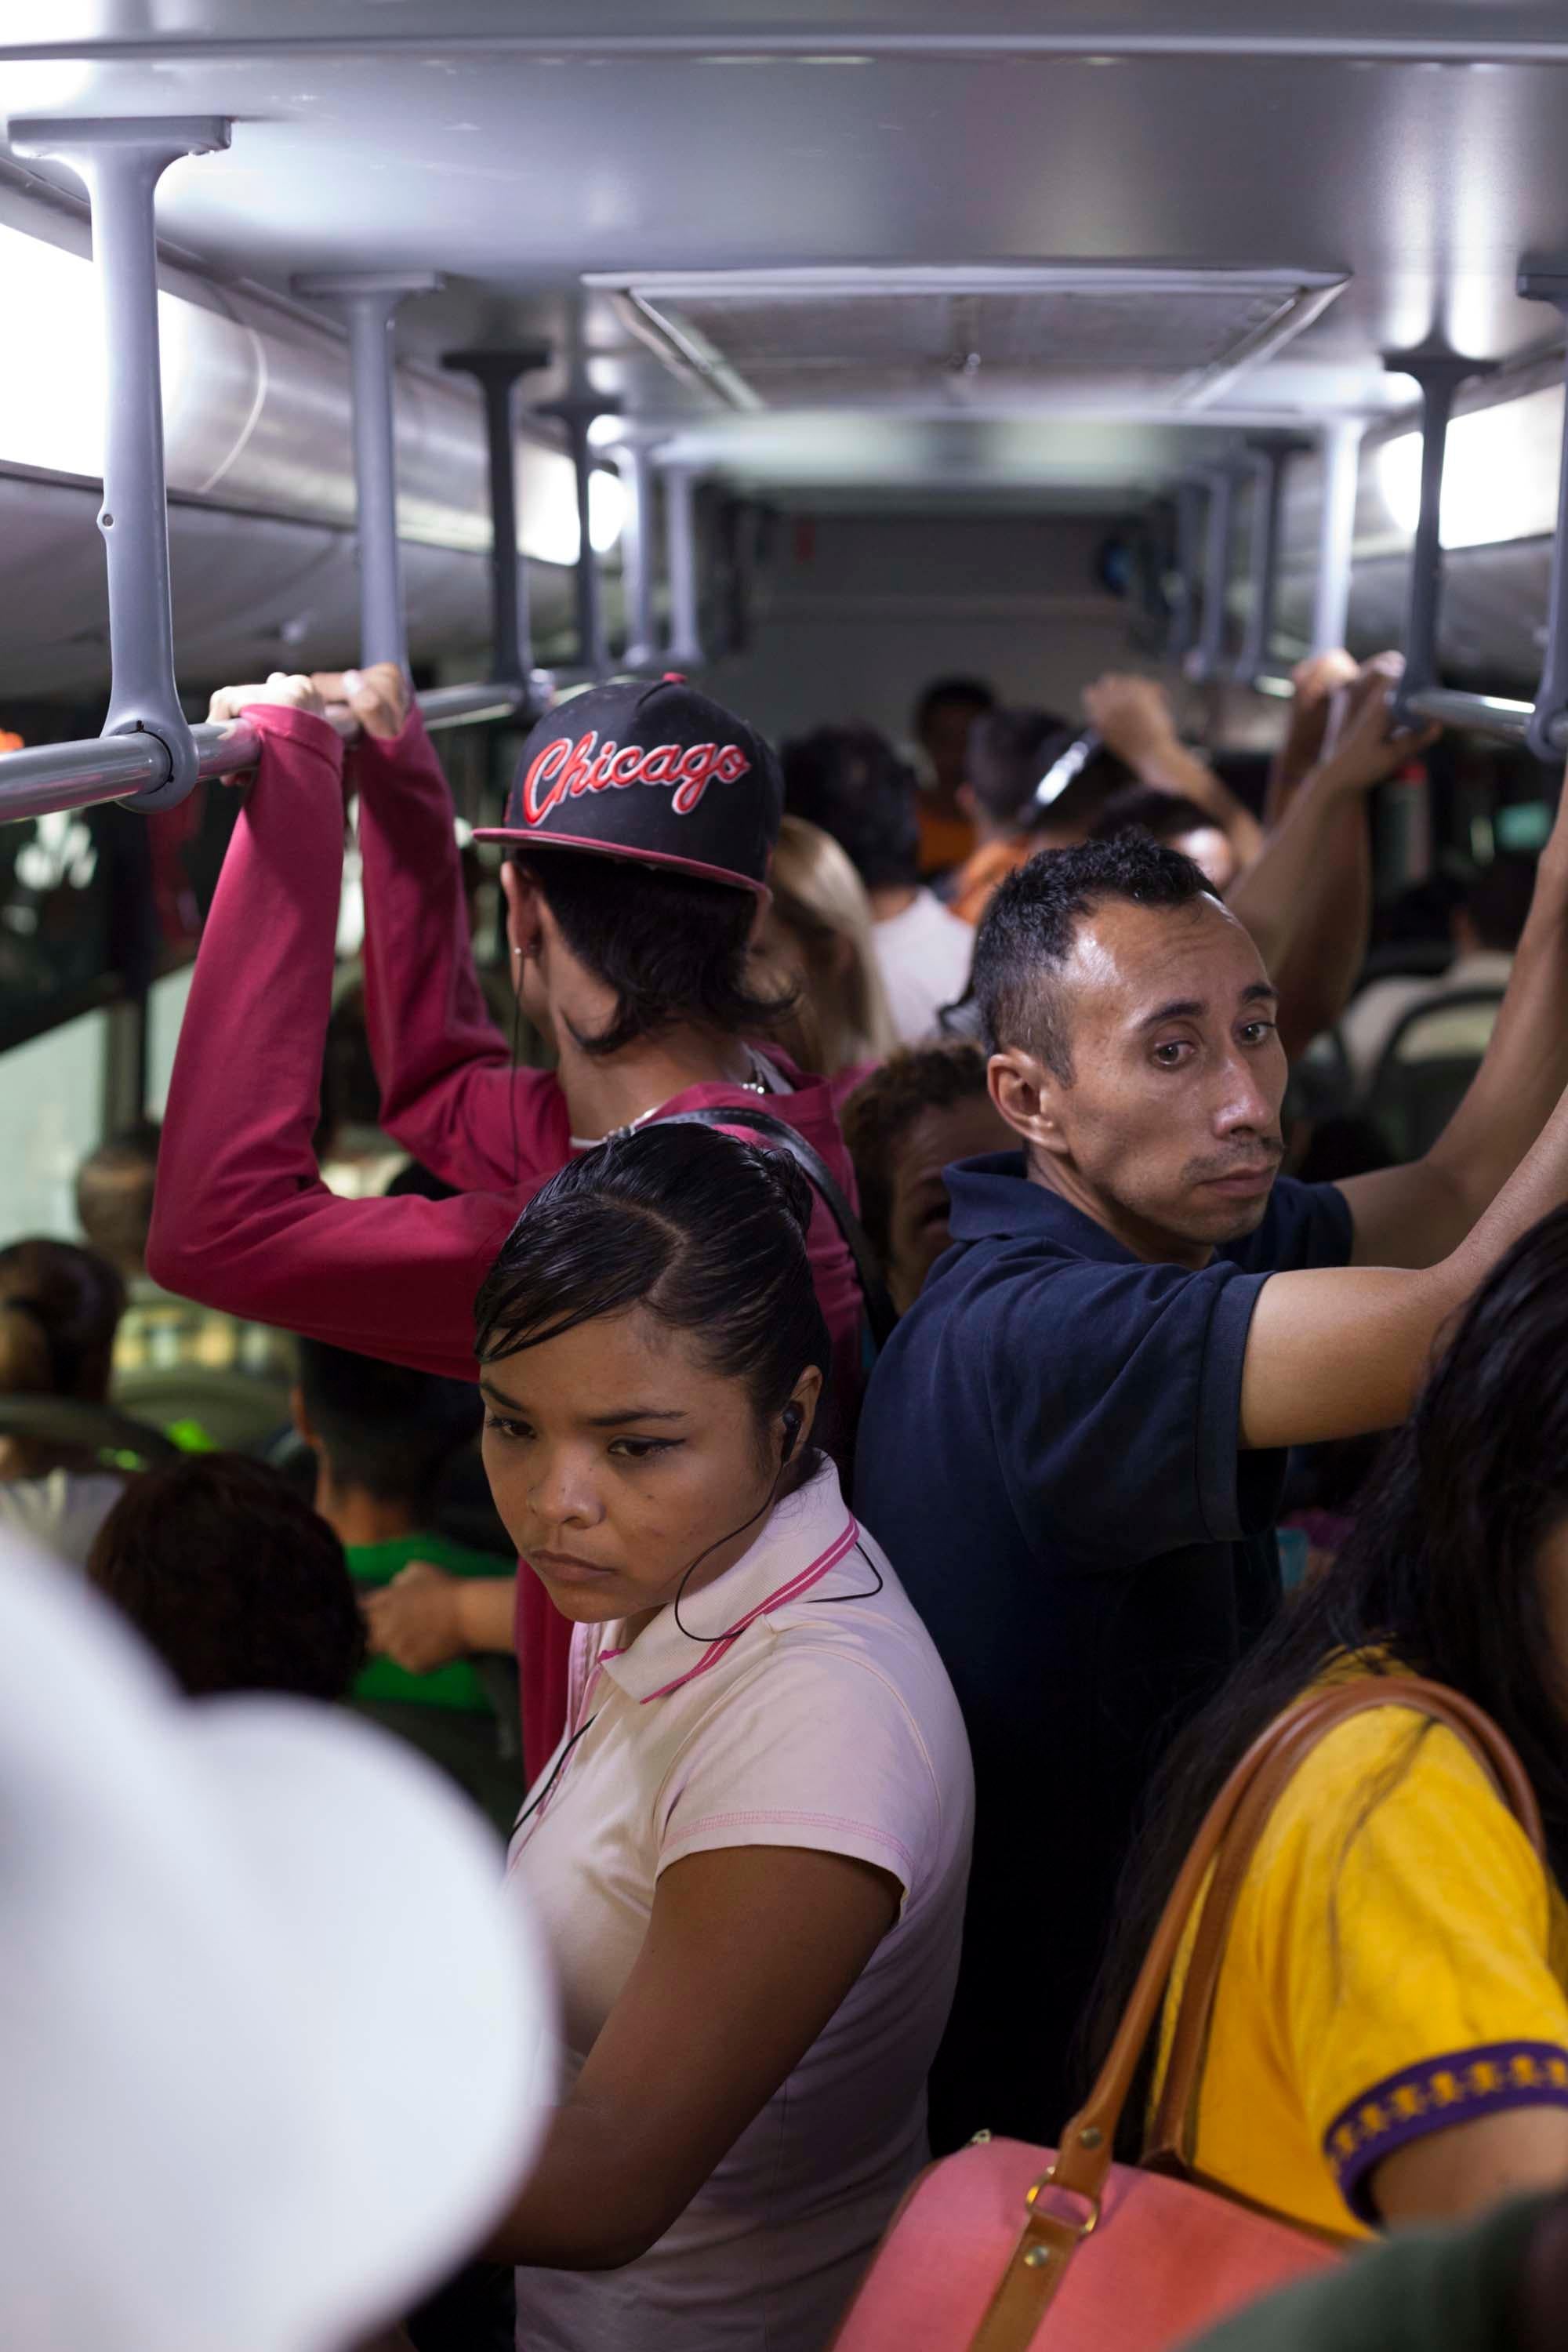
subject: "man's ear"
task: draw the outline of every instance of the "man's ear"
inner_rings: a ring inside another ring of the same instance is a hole
[[[507,933],[514,964],[538,953],[544,929],[544,901],[536,881],[529,870],[510,858],[502,864],[500,879],[507,908]]]
[[[988,1065],[988,1088],[993,1103],[1006,1124],[1027,1144],[1058,1156],[1068,1150],[1061,1119],[1063,1082],[1037,1056],[1019,1046],[1008,1046],[993,1055]]]

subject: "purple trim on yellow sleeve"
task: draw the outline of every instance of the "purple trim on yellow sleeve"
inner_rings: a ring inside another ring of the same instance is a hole
[[[1331,2124],[1323,2137],[1324,2151],[1346,2203],[1361,2221],[1374,2224],[1378,2217],[1370,2203],[1371,2175],[1394,2150],[1423,2136],[1495,2113],[1529,2105],[1568,2105],[1568,2051],[1554,2043],[1514,2042],[1476,2047],[1427,2059],[1389,2076],[1357,2095]]]

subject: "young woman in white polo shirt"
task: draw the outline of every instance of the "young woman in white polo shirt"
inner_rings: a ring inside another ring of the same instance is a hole
[[[698,1128],[656,1125],[616,1139],[563,1169],[526,1207],[477,1302],[487,1465],[499,1509],[525,1561],[575,1626],[567,1732],[516,1829],[510,1863],[551,1941],[561,1986],[563,2101],[538,2166],[489,2249],[518,2268],[518,2345],[533,2352],[811,2352],[825,2345],[886,2220],[926,2155],[925,2076],[946,2018],[958,1958],[973,1803],[968,1747],[946,1673],[886,1559],[847,1511],[834,1466],[810,1443],[829,1349],[805,1249],[810,1192],[788,1159]]]

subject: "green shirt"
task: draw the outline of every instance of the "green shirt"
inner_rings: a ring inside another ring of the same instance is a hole
[[[357,1700],[415,1702],[445,1708],[490,1715],[494,1712],[483,1681],[469,1659],[458,1658],[425,1675],[411,1674],[385,1657],[371,1659],[354,1680],[351,1696]],[[385,1586],[410,1563],[423,1561],[453,1576],[494,1579],[507,1577],[509,1565],[497,1556],[461,1546],[437,1533],[420,1530],[404,1538],[345,1548],[350,1573],[357,1583],[371,1587]]]

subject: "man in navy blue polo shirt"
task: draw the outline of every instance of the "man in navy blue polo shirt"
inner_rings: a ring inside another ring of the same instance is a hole
[[[1037,858],[1004,883],[977,940],[974,988],[992,1048],[990,1091],[1023,1149],[950,1170],[952,1244],[876,1368],[860,1430],[857,1504],[933,1632],[963,1706],[976,1765],[977,1822],[963,1973],[932,2093],[932,2144],[949,2147],[979,2127],[1053,2140],[1079,2089],[1071,2042],[1089,1994],[1142,1793],[1163,1744],[1263,1625],[1279,1594],[1273,1532],[1287,1446],[1386,1428],[1404,1417],[1437,1330],[1514,1238],[1568,1192],[1568,824],[1561,815],[1541,863],[1534,905],[1489,1052],[1451,1126],[1423,1161],[1333,1186],[1279,1180],[1286,1065],[1274,1025],[1275,996],[1251,940],[1186,858],[1136,835]],[[1376,681],[1328,764],[1334,790],[1363,790],[1409,755]]]

